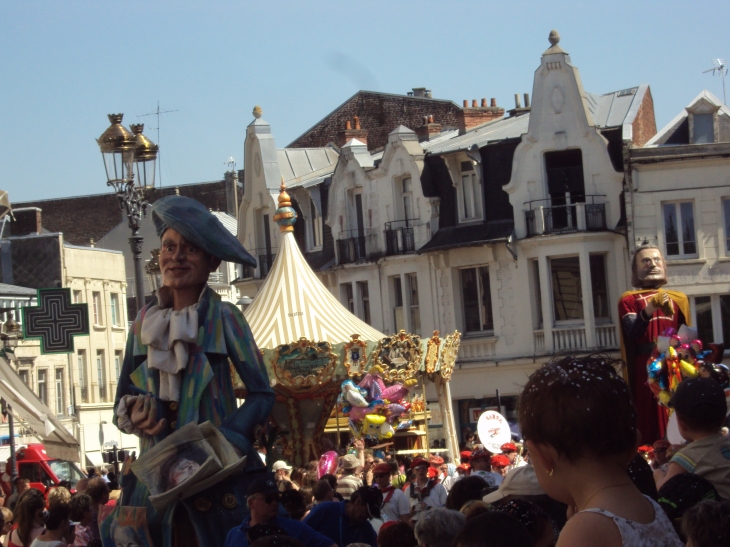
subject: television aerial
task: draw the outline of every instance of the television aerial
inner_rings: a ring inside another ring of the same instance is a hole
[[[712,59],[713,67],[709,69],[702,72],[702,74],[712,72],[713,75],[718,75],[722,78],[723,96],[723,104],[727,105],[726,96],[725,77],[728,73],[728,66],[725,60],[726,59],[716,58]]]

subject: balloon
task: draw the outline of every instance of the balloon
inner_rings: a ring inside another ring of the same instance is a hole
[[[386,418],[383,416],[374,414],[365,416],[361,428],[361,433],[364,437],[375,440],[379,438],[381,426],[385,423]]]
[[[387,411],[387,421],[392,424],[395,419],[399,416],[405,412],[405,408],[403,405],[396,403],[392,403],[385,406],[385,408]]]
[[[493,453],[497,454],[501,453],[501,445],[511,440],[511,431],[508,422],[500,413],[491,410],[487,410],[480,415],[477,423],[477,427],[479,438],[486,449]]]
[[[366,407],[356,407],[354,406],[350,408],[348,415],[352,420],[357,421],[362,420],[365,416],[376,413],[381,405],[382,405],[382,401],[377,401],[375,405],[370,405]]]
[[[345,380],[341,385],[341,397],[343,401],[355,406],[362,407],[366,407],[369,403],[365,398],[367,392],[363,389],[356,386],[352,380]]]
[[[318,479],[321,479],[324,475],[329,474],[334,474],[337,468],[338,456],[336,452],[332,451],[328,451],[323,454],[320,459],[318,465],[317,473],[318,475]]]
[[[410,379],[405,382],[406,385],[394,384],[386,388],[382,393],[382,398],[392,403],[399,403],[409,392],[411,387],[418,382],[414,379]]]
[[[368,372],[361,381],[358,386],[369,391],[370,400],[382,399],[382,392],[386,389],[383,381],[380,375],[382,372],[382,368],[375,364]]]
[[[381,425],[380,429],[379,440],[383,440],[391,438],[394,435],[395,431],[390,423],[385,422]]]

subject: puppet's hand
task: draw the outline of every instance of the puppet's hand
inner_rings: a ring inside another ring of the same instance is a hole
[[[165,429],[167,420],[163,419],[158,421],[156,417],[157,415],[157,401],[151,394],[136,396],[138,397],[131,410],[130,415],[132,423],[144,433],[152,436],[160,434]]]

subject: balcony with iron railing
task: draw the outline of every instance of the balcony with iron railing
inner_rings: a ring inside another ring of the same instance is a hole
[[[564,326],[554,327],[548,330],[541,328],[533,331],[534,351],[536,355],[541,355],[555,353],[597,351],[614,351],[619,349],[617,328],[614,324],[603,324]],[[545,339],[547,334],[549,338]]]
[[[586,202],[553,205],[553,199],[533,200],[525,203],[529,208],[525,213],[527,237],[542,235],[558,234],[591,231],[607,231],[605,195],[585,195]]]
[[[367,237],[359,230],[355,229],[353,230],[347,230],[340,233],[340,237],[337,241],[338,255],[340,264],[356,263],[367,259]]]
[[[417,219],[406,219],[396,221],[386,222],[384,231],[386,247],[386,256],[398,255],[415,252],[415,239],[414,226]]]

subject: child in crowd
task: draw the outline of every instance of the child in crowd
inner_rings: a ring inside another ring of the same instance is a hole
[[[637,416],[630,398],[628,387],[615,367],[621,363],[602,356],[573,357],[565,356],[550,361],[531,375],[519,399],[519,422],[539,483],[549,496],[568,505],[573,515],[562,530],[557,543],[558,547],[599,545],[609,547],[678,547],[682,545],[664,512],[657,503],[641,494],[627,474],[627,467],[639,444],[641,434],[636,430]]]
[[[50,505],[47,516],[45,520],[45,531],[32,542],[31,547],[66,547],[70,531],[69,508],[67,503],[56,502]]]
[[[667,472],[657,483],[658,488],[674,476],[683,473],[693,473],[706,479],[714,485],[721,497],[730,499],[730,439],[720,433],[727,413],[727,405],[723,388],[712,378],[695,378],[680,382],[669,404],[675,409],[680,435],[690,443],[683,447],[671,458]]]
[[[687,547],[716,547],[730,545],[730,501],[726,500],[722,501],[706,500],[688,509],[683,518],[682,524],[684,532],[688,539]]]
[[[82,493],[74,495],[69,504],[71,519],[76,522],[73,547],[87,547],[93,538],[93,535],[90,526],[93,519],[93,503],[90,496]]]

